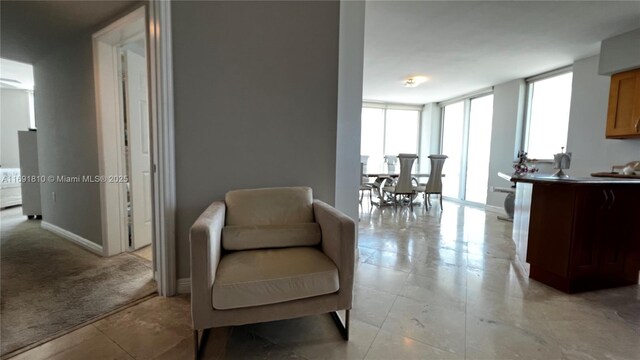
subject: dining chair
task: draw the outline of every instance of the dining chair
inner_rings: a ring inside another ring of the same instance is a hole
[[[394,207],[397,207],[398,199],[399,195],[401,199],[408,197],[410,207],[413,211],[413,200],[416,194],[417,187],[413,183],[413,178],[411,173],[414,162],[418,157],[416,154],[406,154],[400,153],[398,157],[400,165],[400,174],[397,180],[393,186],[388,186],[384,187],[384,191],[393,194]]]
[[[359,190],[360,194],[359,202],[361,205],[364,195],[365,192],[368,192],[369,199],[370,205],[373,205],[372,196],[373,184],[369,182],[369,178],[365,176],[364,175],[365,163],[361,162],[360,177],[360,186]]]
[[[439,195],[439,199],[441,210],[443,209],[442,196],[442,171],[444,163],[448,156],[444,155],[437,154],[433,154],[428,157],[431,163],[431,168],[429,178],[426,184],[420,184],[418,191],[420,192],[424,192],[425,198],[425,207],[428,211],[429,206],[431,206],[430,199],[430,195],[435,194]]]

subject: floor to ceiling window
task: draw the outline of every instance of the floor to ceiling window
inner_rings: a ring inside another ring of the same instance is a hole
[[[444,176],[443,181],[443,195],[450,197],[482,204],[486,204],[488,185],[492,119],[493,115],[493,94],[485,94],[460,100],[443,106],[442,127],[442,154],[448,156],[443,169]]]
[[[364,104],[362,109],[361,128],[361,155],[368,156],[367,173],[387,173],[387,168],[384,162],[384,156],[389,155],[396,156],[401,153],[412,153],[417,154],[419,150],[420,122],[420,107],[384,105],[375,104],[371,105]]]

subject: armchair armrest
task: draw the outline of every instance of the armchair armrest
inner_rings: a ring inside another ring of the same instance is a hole
[[[221,201],[216,201],[211,204],[199,217],[190,229],[191,257],[191,306],[193,324],[195,329],[200,328],[199,323],[206,324],[208,316],[213,310],[211,298],[212,294],[211,290],[215,277],[221,254],[221,239],[222,229],[225,223],[225,214],[226,210],[225,203]]]
[[[315,220],[320,224],[322,235],[322,250],[326,255],[330,257],[337,266],[339,271],[339,280],[340,284],[338,305],[340,309],[351,309],[352,305],[352,293],[354,278],[355,244],[355,234],[356,228],[353,220],[333,207],[319,200],[314,200],[313,205]]]

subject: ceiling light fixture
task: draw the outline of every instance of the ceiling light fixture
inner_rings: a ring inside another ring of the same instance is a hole
[[[425,82],[428,81],[428,78],[424,76],[415,76],[413,77],[407,78],[403,83],[405,87],[416,87]]]

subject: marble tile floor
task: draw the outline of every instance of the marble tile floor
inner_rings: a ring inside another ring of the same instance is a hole
[[[325,315],[212,330],[204,351],[204,359],[640,359],[640,286],[634,286],[574,295],[567,295],[523,276],[514,263],[514,246],[510,239],[511,224],[497,220],[494,213],[445,201],[445,211],[434,208],[427,212],[421,207],[415,207],[413,213],[404,207],[396,212],[391,208],[361,208],[359,228],[359,249],[350,342],[342,341],[329,316]],[[190,328],[189,297],[184,295],[171,298],[157,297],[113,315],[19,355],[15,359],[187,359],[192,355],[192,333]]]
[[[143,247],[133,252],[133,254],[141,257],[147,260],[152,261],[153,261],[152,245],[148,245],[148,246]]]

